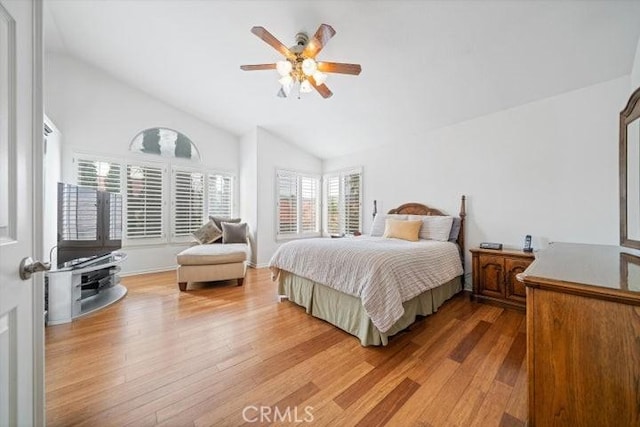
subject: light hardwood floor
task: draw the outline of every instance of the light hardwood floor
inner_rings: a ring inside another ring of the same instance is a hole
[[[178,291],[174,273],[149,274],[122,279],[130,293],[116,305],[70,324],[46,327],[46,373],[47,423],[51,426],[107,426],[266,425],[276,420],[278,425],[381,426],[523,426],[527,407],[525,354],[526,348],[524,315],[518,312],[470,302],[467,295],[460,295],[445,304],[437,313],[422,320],[393,339],[387,347],[361,347],[357,339],[320,320],[308,316],[303,309],[287,301],[278,304],[275,285],[270,279],[268,269],[249,270],[242,288],[231,282],[203,285],[184,293]]]

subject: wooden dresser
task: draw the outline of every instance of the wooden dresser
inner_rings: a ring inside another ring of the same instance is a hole
[[[536,261],[519,277],[527,287],[527,347],[529,390],[529,426],[640,426],[640,251],[614,246],[556,243],[536,254]]]
[[[472,254],[473,296],[475,300],[488,302],[507,307],[521,309],[525,308],[526,293],[524,285],[516,279],[517,275],[523,272],[534,260],[534,253],[528,253],[518,250],[493,250],[476,248],[470,250]]]

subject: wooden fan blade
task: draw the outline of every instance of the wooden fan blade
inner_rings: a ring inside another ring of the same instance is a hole
[[[336,32],[330,25],[326,24],[321,24],[313,37],[308,43],[303,51],[302,56],[306,58],[314,58],[323,48],[326,44],[336,33]]]
[[[271,46],[287,58],[291,59],[296,58],[291,51],[268,31],[264,27],[258,26],[254,26],[251,30],[252,33],[258,37]]]
[[[336,73],[354,75],[359,75],[361,72],[361,66],[358,64],[341,63],[329,62],[317,62],[317,69],[322,72],[329,73]]]
[[[313,77],[309,77],[308,79],[311,84],[318,92],[323,98],[330,98],[333,94],[329,88],[324,84],[318,85],[314,78]]]
[[[240,68],[245,71],[265,70],[276,69],[276,64],[274,63],[272,64],[266,64],[246,65],[241,65]]]

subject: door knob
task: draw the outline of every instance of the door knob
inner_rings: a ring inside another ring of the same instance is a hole
[[[19,269],[20,278],[23,280],[28,280],[34,272],[48,271],[52,268],[50,263],[44,263],[40,261],[35,261],[30,257],[25,257],[21,262]]]

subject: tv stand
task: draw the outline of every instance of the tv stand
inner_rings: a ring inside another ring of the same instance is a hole
[[[69,267],[56,269],[47,272],[48,286],[48,294],[47,325],[54,325],[71,322],[72,320],[96,311],[112,304],[123,298],[127,292],[127,288],[120,284],[120,278],[118,274],[121,269],[120,264],[126,260],[127,255],[119,251]]]

